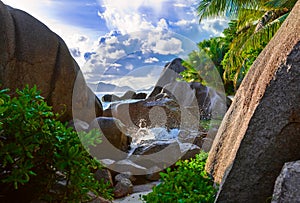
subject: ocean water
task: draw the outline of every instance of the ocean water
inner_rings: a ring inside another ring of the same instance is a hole
[[[96,95],[100,100],[102,104],[104,110],[108,108],[111,104],[116,103],[121,103],[119,102],[126,103],[133,103],[139,101],[141,100],[133,99],[125,100],[110,102],[103,102],[102,99],[103,96],[109,94],[113,94],[120,97],[124,95],[127,92],[95,92]],[[147,91],[140,91],[142,92],[137,91],[136,93],[146,93],[147,95],[151,92],[150,91],[146,92]]]

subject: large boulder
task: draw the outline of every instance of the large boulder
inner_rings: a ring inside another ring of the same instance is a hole
[[[130,129],[134,129],[138,130],[141,127],[146,127],[150,128],[159,126],[160,127],[165,127],[169,129],[176,128],[180,127],[181,116],[180,107],[177,103],[172,100],[167,99],[163,99],[158,101],[145,100],[132,103],[121,103],[117,105],[111,110],[114,117],[118,119],[123,123]]]
[[[89,127],[89,131],[93,129],[97,129],[101,130],[101,131],[105,137],[99,147],[104,147],[103,145],[111,143],[109,144],[113,145],[116,149],[126,152],[127,152],[128,149],[131,141],[130,137],[126,135],[127,131],[126,127],[120,121],[120,120],[110,117],[98,117],[91,123]]]
[[[216,202],[264,202],[272,196],[273,188],[276,178],[285,162],[297,160],[300,158],[300,153],[299,149],[300,143],[300,60],[300,1],[298,1],[291,13],[273,38],[262,52],[254,63],[241,85],[230,108],[226,114],[215,139],[206,164],[206,169],[214,178],[216,182],[221,183]]]
[[[149,95],[149,97],[153,97],[157,95],[162,92],[163,87],[170,83],[172,83],[176,81],[176,79],[180,77],[180,75],[178,75],[186,69],[182,64],[183,60],[179,58],[177,58],[175,59],[169,63],[166,64],[153,90]]]
[[[42,91],[42,95],[53,108],[54,112],[64,112],[60,120],[67,121],[72,119],[72,107],[82,115],[79,119],[89,122],[96,116],[102,115],[102,108],[101,104],[91,90],[87,87],[79,67],[71,56],[67,47],[63,40],[42,23],[30,15],[20,10],[14,9],[5,5],[0,0],[0,78],[1,88],[10,88],[13,92],[16,88],[23,89],[27,83],[31,87],[36,84],[38,89]],[[72,105],[72,97],[77,99]],[[73,92],[75,81],[77,89]]]
[[[134,128],[139,129],[141,126],[141,121],[144,121],[146,127],[150,128],[157,127],[165,127],[168,129],[178,128],[183,129],[192,129],[197,130],[201,129],[199,125],[199,120],[218,119],[222,118],[225,113],[227,108],[225,99],[225,96],[215,90],[214,89],[195,82],[189,83],[182,81],[175,81],[164,86],[160,93],[154,97],[148,97],[147,99],[131,103],[121,103],[113,105],[104,112],[104,116],[111,116],[117,118],[129,128]]]

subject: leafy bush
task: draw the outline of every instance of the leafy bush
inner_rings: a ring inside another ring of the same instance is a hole
[[[24,90],[16,90],[16,97],[12,98],[8,95],[9,90],[5,89],[0,91],[0,194],[0,202],[7,201],[18,200],[24,202],[34,199],[42,199],[48,201],[71,202],[80,202],[90,200],[89,192],[111,199],[111,190],[107,185],[95,180],[93,172],[102,166],[97,161],[90,157],[88,153],[84,148],[80,141],[79,136],[83,137],[87,144],[94,145],[101,142],[100,133],[94,130],[88,133],[82,133],[78,135],[72,128],[68,128],[58,120],[60,114],[54,114],[41,96],[39,91],[35,87],[31,89],[27,86]]]
[[[202,152],[202,153],[197,155],[194,159],[176,162],[176,169],[172,170],[171,168],[167,168],[166,173],[160,173],[162,183],[155,187],[154,187],[152,192],[142,197],[147,202],[156,203],[158,202],[171,203],[175,202],[182,203],[213,202],[214,201],[217,190],[213,185],[214,184],[211,178],[207,174],[204,169],[207,157],[207,153]]]

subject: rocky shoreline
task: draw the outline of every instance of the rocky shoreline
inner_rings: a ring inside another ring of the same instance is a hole
[[[91,155],[101,161],[105,167],[95,172],[95,176],[98,181],[104,180],[113,187],[115,197],[120,198],[137,191],[137,185],[148,184],[159,180],[158,173],[168,167],[172,167],[177,160],[192,158],[202,150],[210,151],[206,167],[209,174],[221,185],[215,202],[264,202],[275,194],[274,202],[291,202],[299,197],[299,144],[300,75],[299,66],[300,40],[299,36],[300,24],[300,1],[295,7],[276,35],[255,62],[240,87],[231,105],[223,93],[197,82],[188,83],[181,80],[180,73],[186,69],[178,57],[166,65],[152,92],[148,95],[135,93],[131,91],[120,97],[113,95],[105,95],[104,101],[118,101],[104,111],[100,101],[87,85],[78,65],[71,56],[63,40],[43,24],[25,12],[6,6],[0,0],[0,80],[3,88],[22,89],[26,85],[32,86],[36,85],[55,113],[63,113],[59,120],[66,122],[78,132],[99,129],[103,134],[102,143],[88,148]],[[218,131],[218,125],[213,124],[214,120],[222,119],[229,105],[230,106]],[[140,99],[132,103],[125,103],[124,99]],[[95,197],[95,202],[109,202],[99,197]],[[61,188],[65,186],[63,181],[58,181],[57,187]],[[209,128],[205,128],[200,122],[207,121]]]
[[[201,120],[211,120],[213,114],[212,109],[216,109],[211,105],[218,105],[225,114],[227,108],[225,99],[220,94],[209,88],[199,83],[187,83],[176,79],[180,77],[180,72],[185,69],[181,64],[182,59],[176,59],[167,64],[153,91],[145,98],[132,103],[128,103],[120,101],[116,102],[107,109],[103,111],[103,116],[97,118],[90,124],[77,120],[73,124],[77,131],[82,130],[89,131],[95,128],[100,129],[105,137],[100,145],[90,148],[90,153],[104,164],[106,167],[105,173],[109,173],[118,180],[110,183],[115,186],[115,197],[123,197],[133,192],[132,187],[137,184],[145,184],[150,182],[159,180],[159,172],[163,171],[167,167],[172,167],[179,159],[184,160],[192,158],[202,150],[204,142],[209,136],[212,140],[216,132],[217,128],[205,129],[200,124]],[[137,95],[130,91],[127,95]],[[169,76],[169,71],[173,71],[170,79]],[[126,97],[126,99],[134,99],[131,97]],[[117,177],[123,177],[122,181]],[[208,149],[210,144],[206,144]]]

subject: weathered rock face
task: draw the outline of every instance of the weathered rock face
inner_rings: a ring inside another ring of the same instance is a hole
[[[175,82],[178,77],[179,77],[179,73],[180,73],[186,69],[183,65],[182,67],[182,59],[178,58],[176,58],[171,62],[166,64],[155,86],[153,90],[150,94],[149,97],[153,97],[160,93],[164,86],[170,83]]]
[[[284,163],[286,162],[300,159],[300,87],[299,83],[300,79],[300,1],[298,1],[293,10],[280,29],[256,60],[240,87],[230,108],[226,114],[217,135],[210,152],[206,166],[206,170],[214,177],[215,181],[219,183],[222,181],[216,202],[264,202],[272,196],[273,188],[274,183]]]
[[[285,163],[284,167],[283,167],[281,172],[277,179],[274,187],[274,191],[272,201],[272,203],[289,202],[299,202],[300,198],[300,191],[299,193],[300,185],[300,161],[295,161],[297,162],[291,162]]]
[[[126,178],[122,178],[122,179],[119,180],[121,181],[118,181],[114,189],[114,197],[117,198],[124,197],[132,193],[133,191],[133,185],[130,180]]]
[[[102,115],[102,107],[100,102],[86,85],[79,67],[71,56],[67,47],[61,38],[50,30],[43,24],[25,12],[6,6],[0,0],[0,82],[3,88],[9,88],[13,91],[17,88],[22,89],[28,83],[30,87],[36,85],[46,99],[49,105],[52,105],[55,112],[64,112],[61,120],[66,121],[72,119],[72,95],[78,100],[73,104],[73,108],[86,113],[79,119],[90,122],[93,117]],[[74,84],[77,77],[77,86],[81,88],[73,94]]]
[[[215,119],[224,115],[227,109],[225,97],[215,91],[211,88],[204,86],[199,83],[189,83],[176,81],[165,86],[161,91],[162,92],[154,97],[149,97],[144,100],[132,103],[121,103],[113,105],[108,109],[104,111],[104,116],[111,116],[117,118],[129,128],[140,128],[141,120],[145,121],[145,127],[151,128],[156,127],[165,127],[168,129],[178,128],[183,129],[191,129],[198,130],[200,129],[199,122],[200,119]]]
[[[186,69],[182,64],[182,59],[176,58],[171,62],[166,64],[165,67],[152,92],[146,99],[133,103],[116,103],[112,105],[104,111],[104,115],[110,117],[116,117],[129,128],[139,128],[141,120],[144,120],[147,128],[160,127],[165,127],[168,129],[176,128],[185,129],[198,129],[200,119],[221,119],[227,110],[225,95],[218,92],[213,88],[208,87],[196,82],[189,83],[177,80],[181,77],[180,73]],[[123,96],[130,95],[129,98],[133,98],[134,92],[129,92]],[[116,96],[110,96],[108,99],[114,98]]]
[[[98,117],[90,124],[89,129],[89,130],[96,129],[100,129],[106,138],[105,141],[103,138],[103,143],[101,143],[99,147],[106,144],[106,140],[115,147],[120,150],[127,152],[128,149],[130,144],[130,137],[129,137],[125,134],[127,130],[126,129],[124,125],[117,119],[110,117]]]
[[[181,116],[180,109],[179,105],[175,102],[171,100],[164,99],[159,101],[141,101],[133,103],[122,103],[117,105],[112,111],[112,115],[118,119],[123,123],[129,128],[136,128],[138,129],[140,125],[142,120],[146,122],[144,127],[155,127],[155,125],[164,126],[168,128],[176,128],[180,126],[180,122]]]

